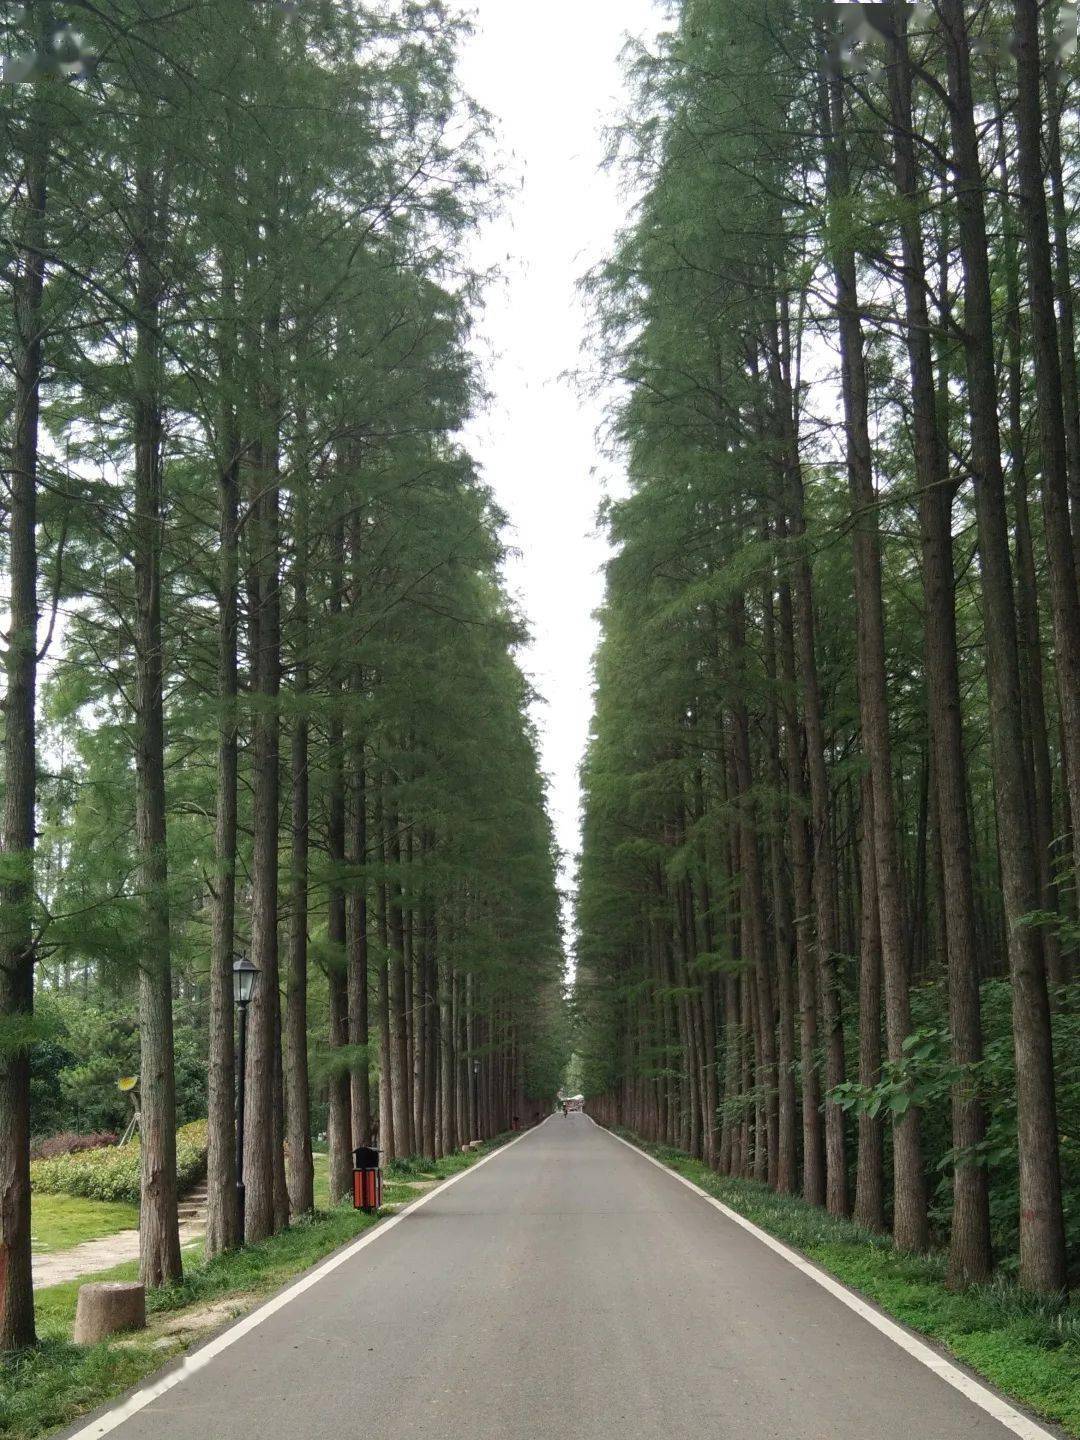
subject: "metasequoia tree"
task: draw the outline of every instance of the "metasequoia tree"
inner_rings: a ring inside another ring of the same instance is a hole
[[[485,118],[461,91],[455,69],[463,26],[436,0],[379,6],[231,2],[176,10],[112,0],[84,16],[90,65],[31,64],[5,117],[3,236],[13,284],[3,323],[6,578],[11,599],[5,658],[3,919],[0,957],[0,1347],[31,1344],[29,1140],[38,1122],[28,1106],[35,992],[137,1005],[142,1138],[142,1271],[151,1286],[180,1277],[175,1121],[208,1114],[209,1254],[268,1236],[317,1204],[312,1138],[330,1129],[330,1200],[351,1190],[351,1151],[361,1143],[436,1156],[525,1122],[557,1085],[566,1056],[556,859],[529,710],[534,698],[514,659],[527,630],[502,589],[501,516],[458,439],[481,387],[468,344],[479,287],[462,248],[493,194],[484,163]],[[247,1049],[243,1234],[237,1202],[233,962],[243,952],[259,967]],[[53,8],[33,4],[11,34],[12,50],[48,50]],[[380,1010],[382,998],[395,1043],[377,1056]],[[38,651],[52,642],[46,681],[37,684]]]
[[[1055,837],[1073,833],[1076,580],[1069,493],[1074,339],[1067,295],[1071,135],[1060,121],[1069,75],[1048,6],[991,4],[971,23],[960,4],[876,7],[862,16],[808,0],[773,7],[684,0],[672,28],[630,60],[635,102],[617,133],[617,151],[642,197],[612,256],[588,281],[596,305],[598,365],[621,384],[611,430],[630,471],[630,493],[606,511],[612,542],[590,752],[579,901],[578,1042],[596,1114],[705,1157],[701,1095],[715,1094],[722,1141],[711,1160],[725,1173],[765,1180],[843,1213],[853,1183],[855,1217],[913,1250],[948,1239],[952,1285],[986,1280],[995,1255],[1015,1252],[1022,1285],[1049,1294],[1063,1288],[1071,1239],[1063,1227],[1062,1187],[1077,1180],[1057,1123],[1057,1088],[1068,1081],[1054,1043],[1074,961],[1073,871]],[[675,890],[701,900],[706,947],[682,973],[663,964],[683,923],[666,899]],[[794,981],[800,1066],[792,1073]],[[1027,501],[1038,482],[1041,524]]]

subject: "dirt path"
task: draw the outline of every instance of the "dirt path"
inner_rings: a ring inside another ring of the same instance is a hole
[[[139,1233],[137,1229],[121,1231],[62,1250],[48,1252],[34,1257],[33,1262],[34,1289],[39,1289],[96,1274],[128,1261],[137,1260],[139,1255]],[[205,1233],[205,1184],[181,1202],[180,1242],[182,1247],[201,1240]],[[403,1182],[419,1193],[440,1183],[436,1177],[422,1180]]]
[[[39,1289],[99,1273],[131,1260],[137,1260],[139,1255],[139,1233],[137,1229],[121,1231],[65,1249],[35,1256],[32,1263],[34,1288]],[[200,1240],[205,1232],[205,1226],[200,1222],[180,1226],[180,1241],[182,1246]]]

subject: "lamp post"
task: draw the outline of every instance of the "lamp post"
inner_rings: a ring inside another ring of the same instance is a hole
[[[473,1060],[473,1115],[476,1134],[474,1138],[478,1140],[482,1138],[480,1132],[480,1121],[478,1099],[478,1089],[480,1066],[479,1058]]]
[[[260,971],[246,955],[238,955],[233,964],[233,996],[239,1019],[238,1039],[236,1061],[236,1181],[239,1240],[243,1243],[245,1231],[245,1189],[243,1176],[246,1058],[247,1013]]]

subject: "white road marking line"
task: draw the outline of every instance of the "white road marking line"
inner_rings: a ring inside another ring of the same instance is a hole
[[[390,1232],[404,1219],[456,1183],[529,1136],[539,1127],[533,1127],[446,1180],[408,1205],[405,1209],[382,1221],[360,1238],[306,1274],[299,1280],[184,1359],[175,1369],[140,1389],[120,1404],[68,1436],[66,1440],[96,1440],[112,1432],[165,1393],[205,1368],[213,1359],[365,1248]]]
[[[692,1191],[767,1246],[865,1320],[919,1362],[957,1390],[1022,1440],[1057,1440],[1050,1432],[1028,1418],[999,1396],[882,1314],[820,1268],[685,1177],[619,1135],[607,1130],[607,1134]]]

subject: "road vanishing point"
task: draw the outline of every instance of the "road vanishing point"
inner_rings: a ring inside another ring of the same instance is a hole
[[[800,1266],[675,1177],[580,1114],[549,1120],[344,1250],[125,1401],[63,1433],[86,1440],[301,1440],[652,1440],[698,1436],[714,1440],[1000,1440],[1053,1434],[983,1390],[981,1404],[957,1388],[967,1377],[898,1329],[888,1334]]]

